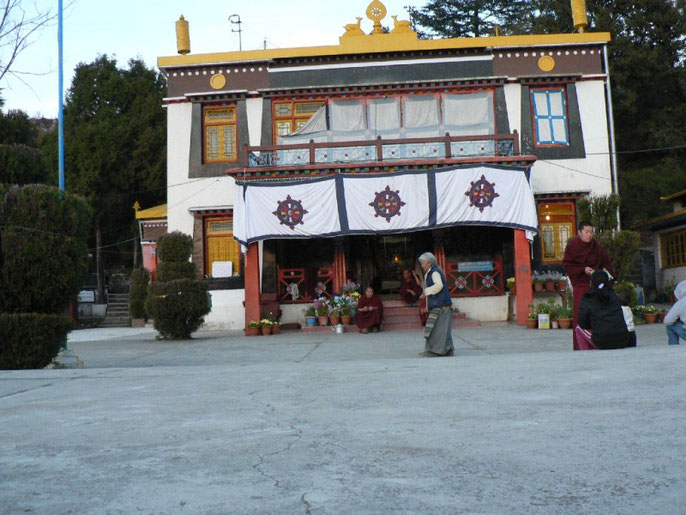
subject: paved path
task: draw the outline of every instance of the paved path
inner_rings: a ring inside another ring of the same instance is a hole
[[[112,333],[95,330],[72,332],[70,347],[85,363],[85,370],[0,371],[0,513],[416,513],[601,513],[680,514],[686,512],[686,377],[686,346],[667,347],[663,326],[641,326],[638,349],[571,353],[571,332],[527,330],[504,324],[488,324],[480,328],[455,330],[456,357],[425,359],[416,357],[422,349],[418,333],[283,335],[246,338],[239,333],[202,333],[188,342],[157,342],[149,329]]]

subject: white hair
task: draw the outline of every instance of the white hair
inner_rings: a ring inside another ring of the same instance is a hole
[[[423,261],[429,263],[436,266],[437,262],[436,257],[430,252],[424,252],[423,254],[419,256],[418,261]]]

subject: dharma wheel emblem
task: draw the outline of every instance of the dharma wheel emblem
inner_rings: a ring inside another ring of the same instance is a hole
[[[373,207],[375,211],[375,217],[384,217],[389,224],[391,218],[396,215],[400,215],[400,208],[406,204],[406,203],[402,201],[399,195],[399,190],[394,191],[387,185],[385,189],[380,192],[375,192],[375,199],[369,205]]]
[[[277,209],[272,213],[279,219],[281,224],[289,226],[292,230],[297,224],[304,224],[303,220],[303,216],[309,212],[304,209],[301,201],[292,199],[290,195],[287,195],[286,200],[280,201],[277,202]]]
[[[471,182],[471,188],[464,194],[469,197],[470,203],[470,207],[478,207],[481,213],[485,207],[491,206],[495,198],[500,196],[494,191],[495,183],[491,183],[486,180],[483,174],[479,180]]]

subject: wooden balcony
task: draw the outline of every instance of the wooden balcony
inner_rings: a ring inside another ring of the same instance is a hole
[[[394,139],[382,139],[335,142],[313,142],[287,145],[255,146],[244,145],[241,151],[241,168],[230,169],[226,172],[240,178],[319,176],[342,172],[357,172],[361,173],[391,171],[399,169],[436,168],[454,165],[482,163],[529,166],[536,160],[536,156],[520,155],[519,135],[515,132],[507,134],[468,136],[452,136],[448,134],[442,137]]]

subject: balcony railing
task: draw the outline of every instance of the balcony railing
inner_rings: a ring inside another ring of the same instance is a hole
[[[364,140],[340,142],[316,142],[312,140],[308,143],[266,146],[244,146],[241,157],[243,168],[268,171],[275,169],[330,168],[367,163],[371,165],[377,165],[382,163],[397,164],[409,162],[440,160],[454,162],[466,159],[483,158],[508,158],[519,155],[519,137],[515,130],[512,134],[481,135],[477,136],[451,136],[447,134],[442,137],[396,139],[383,139],[379,136],[374,140]]]

